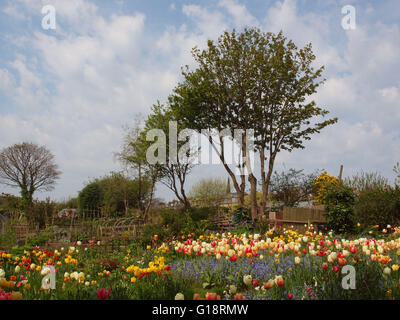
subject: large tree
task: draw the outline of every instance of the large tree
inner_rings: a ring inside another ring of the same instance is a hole
[[[253,219],[257,217],[258,210],[263,213],[268,194],[268,189],[276,157],[281,150],[291,151],[298,148],[304,148],[303,142],[325,127],[336,122],[336,118],[318,122],[319,118],[325,116],[329,111],[320,108],[309,98],[323,81],[319,80],[324,67],[314,69],[312,63],[315,59],[310,44],[299,50],[292,41],[286,39],[281,32],[277,34],[263,32],[253,27],[238,34],[235,30],[223,34],[216,42],[209,40],[206,50],[194,48],[192,53],[198,65],[193,71],[187,67],[183,71],[184,81],[176,87],[170,99],[177,113],[186,126],[199,130],[215,128],[219,131],[228,129],[240,147],[238,166],[240,170],[239,181],[232,170],[226,163],[224,142],[221,136],[214,141],[210,136],[209,141],[218,154],[232,180],[234,187],[239,195],[239,202],[243,203],[245,187],[245,178],[244,169],[246,169],[251,189],[251,213]],[[254,150],[258,152],[260,159],[260,175],[263,194],[260,208],[257,208],[257,180],[248,155]],[[241,129],[246,134],[235,137],[234,129]],[[254,130],[254,140],[247,134],[247,130]],[[266,170],[264,165],[268,161]]]
[[[30,143],[24,142],[3,149],[0,155],[0,182],[11,187],[15,187],[20,188],[21,196],[23,198],[25,205],[30,206],[33,201],[33,194],[37,191],[41,190],[45,191],[49,191],[53,189],[56,181],[59,177],[61,173],[58,169],[58,167],[54,160],[54,155],[45,147]]]

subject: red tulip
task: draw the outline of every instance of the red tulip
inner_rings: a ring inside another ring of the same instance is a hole
[[[288,297],[290,300],[293,298],[293,295],[290,293],[289,292]]]
[[[109,297],[111,290],[112,289],[108,288],[107,292],[105,288],[102,288],[97,291],[97,295],[98,299],[105,300]]]
[[[258,281],[257,280],[253,280],[253,283],[252,281],[253,286],[257,286],[258,285]]]
[[[240,294],[236,294],[234,298],[234,300],[244,300],[244,298],[243,294],[239,293]]]
[[[339,272],[339,266],[336,265],[332,267],[332,271],[336,273]]]

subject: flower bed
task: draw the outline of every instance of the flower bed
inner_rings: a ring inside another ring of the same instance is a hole
[[[169,243],[159,242],[157,236],[153,237],[154,245],[141,248],[134,245],[107,254],[92,240],[88,246],[69,247],[51,251],[39,247],[21,254],[14,254],[0,250],[0,299],[200,299],[216,300],[221,299],[305,299],[400,299],[399,276],[400,237],[397,228],[386,228],[395,232],[389,235],[384,233],[378,238],[368,236],[351,239],[346,239],[336,236],[332,232],[324,234],[315,232],[312,227],[302,234],[289,229],[278,235],[268,234],[237,234],[227,233],[196,236],[191,234]]]

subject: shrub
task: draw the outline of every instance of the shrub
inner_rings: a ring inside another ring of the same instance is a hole
[[[318,205],[323,203],[323,199],[325,195],[326,191],[327,188],[331,185],[336,185],[339,183],[338,179],[331,175],[326,172],[323,172],[322,174],[315,179],[314,186],[315,193],[314,197],[315,203],[316,204]]]
[[[6,233],[0,234],[0,246],[13,246],[16,244],[17,240],[17,238],[15,232],[11,229],[10,229],[5,232]]]
[[[365,226],[376,225],[380,225],[384,227],[388,224],[394,225],[398,223],[400,219],[400,186],[395,186],[397,187],[378,190],[366,190],[361,193],[355,204],[355,213],[357,221],[358,222]]]
[[[342,184],[331,183],[327,186],[321,202],[325,205],[326,214],[326,218],[329,228],[333,229],[336,232],[340,233],[351,232],[355,225],[354,207],[355,197],[352,189]]]
[[[27,244],[30,246],[41,246],[45,244],[51,239],[52,239],[52,235],[53,234],[45,232],[47,233],[43,233],[35,237],[33,237],[28,239]]]
[[[250,230],[252,227],[252,221],[248,213],[248,209],[244,207],[239,207],[233,212],[231,220],[231,227],[235,230],[239,229]]]
[[[104,196],[99,183],[95,181],[96,182],[92,182],[86,186],[80,191],[78,196],[79,206],[80,208],[95,207],[101,207],[103,204],[103,198]]]
[[[384,190],[388,185],[388,179],[382,176],[376,172],[369,172],[371,173],[361,171],[361,172],[357,174],[350,178],[344,178],[344,184],[348,186],[353,188],[359,194],[363,192],[368,190],[373,191]]]

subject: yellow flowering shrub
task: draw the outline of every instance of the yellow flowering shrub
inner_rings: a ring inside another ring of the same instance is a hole
[[[326,191],[328,185],[333,184],[338,184],[339,180],[335,177],[331,175],[326,172],[324,172],[319,176],[317,177],[314,183],[315,190],[314,201],[315,204],[318,205],[322,204],[322,199]]]

